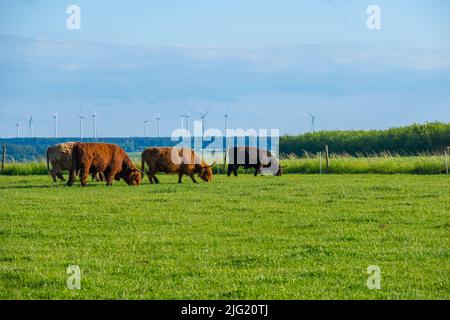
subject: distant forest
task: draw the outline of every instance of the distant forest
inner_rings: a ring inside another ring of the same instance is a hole
[[[331,153],[346,153],[351,155],[368,154],[377,154],[386,152],[404,155],[427,153],[443,152],[445,148],[450,146],[450,123],[432,122],[434,123],[418,124],[384,130],[371,130],[323,131],[298,135],[287,135],[280,137],[280,154],[294,154],[300,157],[306,153],[316,153],[323,150],[327,144]],[[45,158],[45,152],[49,145],[70,141],[79,141],[79,138],[9,138],[0,140],[0,145],[6,145],[7,151],[7,161],[28,161]],[[150,146],[175,146],[178,141],[171,141],[170,137],[156,138],[132,137],[128,138],[115,138],[81,139],[86,142],[90,141],[116,143],[128,152],[140,152]]]

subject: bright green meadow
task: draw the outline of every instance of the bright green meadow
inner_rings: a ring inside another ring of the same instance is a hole
[[[313,175],[253,176],[247,173],[236,177],[216,176],[212,184],[201,182],[195,186],[186,176],[181,186],[174,175],[160,175],[161,185],[149,185],[147,178],[140,187],[130,187],[121,182],[109,187],[92,181],[86,189],[79,186],[67,187],[62,183],[54,184],[48,176],[0,176],[0,298],[9,299],[333,299],[450,299],[450,176],[442,174],[436,175]],[[81,270],[81,290],[69,290],[66,285],[69,276],[66,272],[68,265],[78,265]],[[368,269],[372,264],[381,267],[381,290],[371,290],[367,287]]]

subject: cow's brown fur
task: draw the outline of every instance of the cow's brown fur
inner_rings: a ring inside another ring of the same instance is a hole
[[[169,147],[159,148],[148,148],[141,153],[141,169],[144,173],[145,165],[146,163],[148,167],[148,176],[150,183],[159,183],[159,179],[155,176],[156,172],[173,173],[178,173],[178,182],[182,184],[182,176],[186,175],[190,177],[194,183],[196,183],[195,174],[198,174],[201,179],[207,182],[211,182],[213,177],[212,166],[208,165],[198,157],[198,156],[193,150],[185,148],[167,148]],[[175,164],[172,160],[172,151],[176,159]]]
[[[267,150],[255,147],[247,147],[236,147],[230,148],[228,156],[230,161],[228,166],[227,175],[230,176],[232,172],[237,176],[237,171],[240,166],[242,166],[246,169],[251,168],[255,168],[254,176],[261,172],[261,168],[269,168],[273,163],[273,168],[277,170],[273,174],[277,176],[282,176],[282,169],[277,160],[273,158],[271,152]]]
[[[72,164],[68,184],[69,186],[73,184],[78,171],[80,176],[81,185],[85,186],[87,182],[87,177],[90,172],[102,172],[104,173],[107,185],[111,185],[113,179],[118,180],[122,178],[130,185],[139,185],[141,180],[141,174],[124,150],[118,146],[113,144],[99,143],[77,143],[73,146],[72,157]]]
[[[65,170],[70,170],[72,163],[72,149],[76,142],[67,142],[65,143],[57,144],[49,147],[46,152],[47,164],[47,168],[49,173],[52,177],[53,181],[56,182],[56,176],[62,181],[66,181],[61,173]],[[104,176],[102,172],[92,174],[92,178],[98,181],[104,181]],[[49,168],[51,163],[51,169]]]

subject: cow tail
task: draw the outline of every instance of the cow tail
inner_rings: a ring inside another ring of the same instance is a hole
[[[73,171],[69,173],[72,175],[72,173],[75,177],[78,173],[77,157],[76,152],[77,152],[76,147],[76,145],[72,150],[71,158],[72,160],[72,165],[71,169]]]
[[[142,175],[144,175],[145,171],[145,151],[141,153],[141,167]]]
[[[49,156],[49,149],[47,149],[46,152],[46,160],[48,172],[50,172]]]

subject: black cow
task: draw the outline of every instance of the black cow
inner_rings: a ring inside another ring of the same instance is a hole
[[[274,175],[278,176],[282,176],[282,171],[281,167],[276,159],[272,157],[271,153],[267,150],[254,147],[234,147],[229,149],[228,153],[229,161],[227,175],[230,176],[232,172],[237,176],[237,169],[241,166],[246,169],[251,168],[255,168],[254,176],[261,172],[261,168],[273,168]]]

